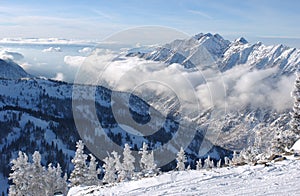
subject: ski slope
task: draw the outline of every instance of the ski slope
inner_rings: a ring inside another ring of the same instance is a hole
[[[281,195],[285,194],[290,195],[300,195],[300,188],[299,184],[300,180],[300,160],[291,159],[273,163],[269,166],[260,165],[252,166],[248,165],[237,167],[216,168],[211,170],[205,170],[197,171],[193,170],[180,172],[174,171],[156,177],[141,179],[142,180],[119,183],[111,187],[106,186],[79,187],[75,187],[70,190],[68,196],[93,195],[176,195]]]

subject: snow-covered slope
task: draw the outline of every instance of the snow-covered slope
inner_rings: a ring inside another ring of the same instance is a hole
[[[241,37],[232,42],[226,40],[218,34],[213,35],[209,33],[205,34],[201,33],[188,39],[184,40],[176,40],[168,44],[162,46],[153,51],[146,53],[136,53],[132,52],[127,55],[130,56],[134,56],[136,55],[144,58],[148,60],[163,61],[169,64],[176,63],[182,64],[186,68],[191,68],[205,66],[203,54],[204,54],[203,49],[207,51],[208,58],[212,58],[218,64],[220,71],[224,72],[238,65],[246,64],[252,68],[263,69],[274,67],[278,67],[281,73],[289,74],[295,71],[300,63],[300,50],[282,45],[268,46],[265,45],[260,42],[253,44],[249,43],[245,38]]]
[[[176,171],[169,172],[156,177],[127,182],[119,183],[111,187],[100,186],[88,187],[75,187],[70,190],[68,194],[69,196],[92,195],[281,195],[285,194],[292,195],[300,195],[300,188],[298,184],[300,176],[300,160],[286,160],[274,163],[267,167],[263,165],[251,166],[248,165],[236,167],[217,168],[210,170],[206,170],[194,171],[196,170],[178,172]]]
[[[17,64],[10,60],[4,60],[0,59],[0,78],[13,79],[18,79],[26,77],[32,77],[32,76],[24,71],[24,69]]]
[[[219,137],[216,141],[218,145],[234,150],[240,150],[255,143],[261,143],[259,147],[266,146],[270,146],[269,143],[273,138],[276,131],[281,130],[283,131],[289,129],[290,113],[293,101],[290,95],[295,78],[294,73],[298,70],[300,63],[300,50],[283,45],[267,46],[260,42],[252,44],[242,37],[231,42],[223,38],[219,35],[205,34],[200,33],[188,39],[182,40],[176,40],[149,52],[131,52],[127,54],[128,57],[137,56],[144,59],[164,62],[168,65],[179,62],[185,69],[179,69],[184,77],[188,79],[195,87],[195,91],[201,103],[208,96],[212,96],[214,109],[226,104],[226,111],[224,115],[217,119],[210,119],[216,126],[212,129],[220,130]],[[196,81],[195,76],[205,77],[206,82],[202,83]],[[209,93],[205,93],[204,87],[209,88]],[[172,99],[165,102],[172,106]],[[202,73],[199,76],[196,73]],[[193,77],[191,73],[195,73]]]
[[[1,184],[0,192],[5,190],[7,186],[7,178],[10,171],[9,161],[17,156],[18,151],[21,150],[30,155],[37,149],[42,155],[42,164],[46,166],[49,162],[60,163],[64,172],[69,173],[73,166],[69,163],[71,158],[74,156],[75,142],[82,138],[88,148],[99,157],[107,156],[107,149],[115,150],[113,145],[117,144],[121,149],[126,143],[130,144],[131,148],[136,151],[142,147],[143,142],[148,143],[151,149],[156,149],[168,142],[177,133],[178,127],[177,118],[171,114],[159,121],[163,123],[158,131],[155,120],[149,124],[148,129],[154,134],[143,136],[135,133],[143,131],[138,126],[134,126],[127,121],[128,109],[129,108],[130,114],[137,124],[141,126],[145,123],[149,121],[149,111],[151,111],[151,120],[163,118],[161,114],[137,96],[124,92],[114,92],[106,88],[99,86],[93,86],[75,85],[82,90],[74,96],[74,85],[68,83],[50,80],[35,78],[23,78],[18,80],[10,79],[0,79],[0,164],[0,177],[4,174],[4,180],[0,179],[5,184]],[[203,134],[200,130],[186,149],[191,165],[195,158],[204,158],[209,155],[216,160],[227,156],[231,156],[232,152],[214,145],[204,138]],[[199,147],[202,142],[207,144],[212,149],[204,154],[199,155]],[[162,166],[166,164],[165,171],[174,167],[174,158],[160,165]],[[177,155],[176,147],[169,149],[170,154]],[[90,110],[91,112],[96,105],[96,116],[90,115]],[[106,144],[93,145],[97,142],[104,142],[106,136]],[[114,114],[112,107],[118,107]],[[129,97],[130,99],[129,105],[126,104]],[[101,126],[104,132],[99,132]],[[132,130],[127,132],[126,127]],[[181,146],[175,142],[174,145]],[[81,123],[75,124],[75,121]]]
[[[300,139],[296,141],[294,145],[293,145],[291,149],[298,153],[300,153]]]

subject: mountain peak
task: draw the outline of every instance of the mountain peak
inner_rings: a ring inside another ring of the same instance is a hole
[[[11,79],[18,79],[26,77],[32,77],[31,75],[26,72],[23,68],[11,60],[6,60],[0,59],[0,78]]]
[[[234,41],[234,43],[246,44],[249,42],[243,37],[241,37],[239,38]]]

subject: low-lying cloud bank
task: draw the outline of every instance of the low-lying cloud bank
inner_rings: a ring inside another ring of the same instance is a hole
[[[147,83],[147,87],[153,92],[161,95],[160,86],[165,86],[173,91],[179,97],[181,101],[189,104],[195,95],[197,98],[201,109],[208,109],[212,107],[226,107],[230,110],[235,110],[242,109],[248,105],[255,107],[269,107],[281,111],[292,107],[293,101],[290,95],[294,85],[295,75],[290,76],[278,75],[274,77],[279,71],[275,68],[271,68],[259,70],[252,69],[246,64],[237,66],[223,73],[217,71],[212,69],[203,68],[196,71],[192,71],[185,69],[179,64],[174,64],[168,65],[160,62],[148,61],[140,58],[119,56],[113,53],[101,51],[87,58],[83,61],[76,79],[79,83],[89,83],[105,85],[113,89],[132,92],[133,91],[142,96],[146,94],[145,89],[140,87]],[[148,84],[153,83],[152,87]],[[142,89],[140,93],[138,89]],[[77,65],[80,63],[73,63]]]

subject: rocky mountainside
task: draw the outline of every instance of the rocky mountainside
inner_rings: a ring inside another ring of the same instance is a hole
[[[203,34],[201,33],[188,39],[182,40],[176,40],[148,52],[137,51],[128,53],[126,57],[139,57],[147,60],[164,62],[167,66],[176,63],[178,63],[184,67],[182,74],[199,72],[205,78],[206,84],[210,90],[211,95],[214,102],[213,107],[217,108],[220,99],[225,106],[225,114],[217,119],[210,119],[214,124],[213,130],[217,130],[219,137],[215,143],[231,150],[240,150],[248,146],[259,143],[260,148],[264,149],[270,145],[276,131],[289,129],[290,113],[293,101],[290,95],[295,78],[294,73],[299,69],[300,61],[300,50],[283,45],[267,46],[260,42],[252,44],[248,42],[245,38],[239,38],[232,42],[225,39],[218,34]],[[214,92],[214,88],[224,94],[223,100],[213,96],[219,92]],[[196,93],[200,94],[199,100],[203,99],[201,91],[197,91],[200,85],[195,85]],[[221,81],[221,89],[214,87],[218,86],[218,80]],[[206,74],[210,70],[214,74]],[[194,80],[190,80],[192,84]]]
[[[163,61],[169,64],[176,63],[182,64],[186,68],[193,68],[197,66],[207,65],[203,62],[207,62],[204,57],[212,58],[211,62],[217,63],[220,71],[224,72],[238,65],[246,64],[253,69],[266,69],[272,67],[277,67],[280,69],[280,73],[289,74],[294,72],[300,63],[300,49],[292,48],[283,45],[267,46],[263,45],[260,41],[254,44],[249,43],[245,38],[241,37],[232,42],[226,40],[218,34],[213,35],[209,33],[205,34],[200,33],[186,40],[176,40],[168,44],[162,46],[153,51],[146,53],[137,52],[128,54],[128,56],[139,56],[148,60]],[[205,54],[203,50],[206,50]],[[202,56],[206,54],[208,56]]]

